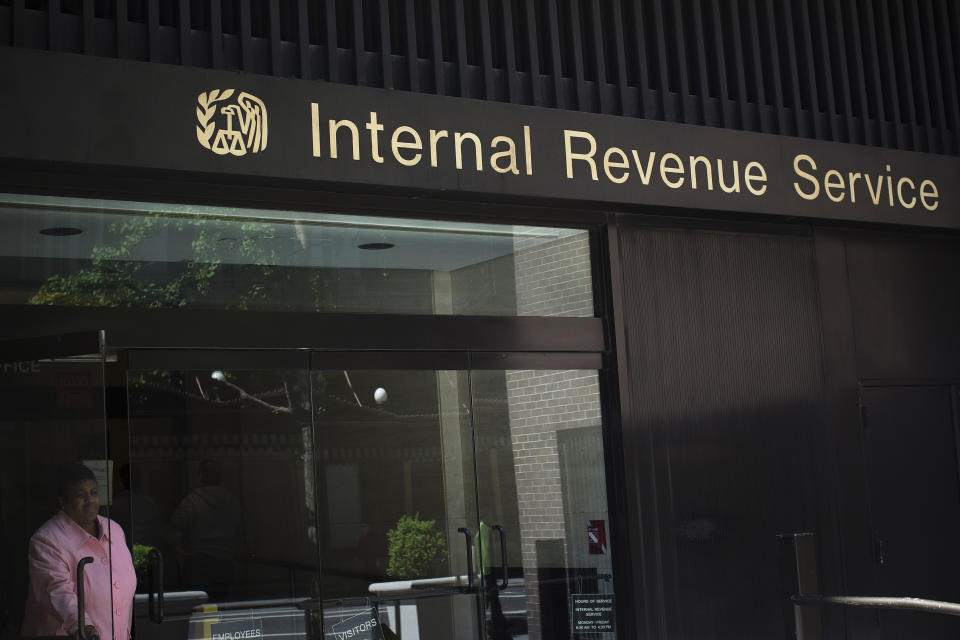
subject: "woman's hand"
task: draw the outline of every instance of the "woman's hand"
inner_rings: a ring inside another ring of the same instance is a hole
[[[95,626],[91,625],[85,625],[84,630],[84,634],[87,640],[99,640],[99,633]],[[74,635],[78,640],[82,640],[79,631]]]

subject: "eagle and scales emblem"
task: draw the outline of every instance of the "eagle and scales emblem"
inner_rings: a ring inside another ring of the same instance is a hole
[[[258,98],[246,92],[240,92],[234,102],[227,102],[235,93],[234,89],[216,90],[199,94],[196,112],[197,116],[197,138],[201,145],[219,155],[243,156],[249,152],[256,153],[266,149],[268,138],[267,110],[263,102]]]

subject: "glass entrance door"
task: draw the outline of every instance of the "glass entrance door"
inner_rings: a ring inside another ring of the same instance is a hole
[[[105,640],[116,636],[126,640],[129,627],[130,575],[113,575],[110,562],[112,551],[119,557],[126,551],[122,539],[106,525],[115,492],[111,477],[114,444],[107,439],[108,402],[103,337],[99,331],[0,343],[0,496],[0,639],[65,635],[82,626]],[[82,572],[78,582],[78,564]]]
[[[136,602],[137,638],[305,638],[309,633],[305,604],[319,594],[318,534],[314,479],[314,449],[307,355],[303,352],[222,351],[130,351],[126,377],[129,424],[129,460],[119,468],[123,486],[115,517],[128,528],[135,556],[141,559],[141,583]]]
[[[371,634],[358,637],[437,640],[481,638],[478,526],[469,371],[467,354],[430,354],[314,353],[312,377],[317,442],[318,500],[324,638],[348,638],[350,630]],[[380,624],[380,631],[372,632],[371,624]]]
[[[318,468],[322,590],[327,634],[352,627],[373,607],[402,638],[424,639],[475,638],[541,640],[615,637],[615,604],[599,379],[600,358],[592,354],[480,353],[446,354],[314,353],[312,371]]]
[[[354,638],[480,638],[478,526],[467,355],[438,356],[356,353],[314,354],[311,368],[306,351],[127,351],[128,459],[119,465],[123,491],[114,517],[128,528],[135,555],[143,561],[136,607],[137,638]]]
[[[614,596],[601,407],[598,377],[599,358],[587,355],[521,354],[482,354],[472,357],[471,381],[482,555],[483,606],[486,637],[495,640],[520,639],[615,638],[616,603]]]

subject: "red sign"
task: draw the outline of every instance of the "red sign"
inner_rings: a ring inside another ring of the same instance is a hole
[[[607,550],[607,546],[605,524],[605,520],[589,520],[587,530],[589,554],[595,555],[606,554]]]

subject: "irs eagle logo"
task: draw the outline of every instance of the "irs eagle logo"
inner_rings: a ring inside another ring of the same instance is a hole
[[[234,102],[228,102],[235,92],[234,88],[221,91],[217,90],[199,94],[196,107],[197,121],[196,133],[198,140],[203,147],[219,155],[243,156],[249,152],[256,153],[266,149],[268,138],[267,110],[263,102],[251,94],[241,91]]]

